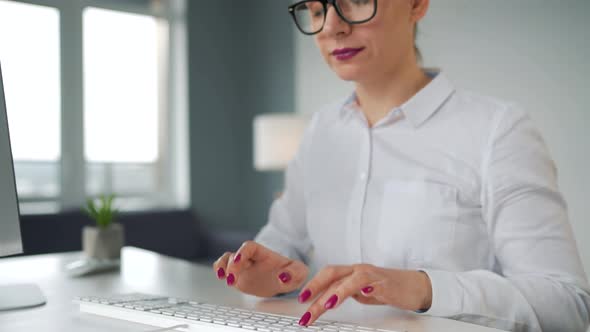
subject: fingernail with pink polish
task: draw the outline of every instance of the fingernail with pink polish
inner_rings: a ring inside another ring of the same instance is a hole
[[[374,289],[372,286],[369,286],[365,287],[361,289],[362,293],[367,294],[371,293]]]
[[[308,323],[311,317],[311,313],[310,312],[306,312],[301,318],[299,322],[299,325],[303,326],[307,326]]]
[[[334,307],[338,300],[338,296],[335,294],[328,299],[324,305],[324,308],[327,309],[331,309]]]
[[[290,281],[291,279],[290,273],[284,272],[279,275],[279,280],[280,278],[281,282],[286,283]]]
[[[311,295],[311,291],[308,289],[307,288],[304,292],[299,295],[298,300],[300,303],[304,303],[307,299],[308,300]]]
[[[239,255],[235,256],[234,261],[234,263],[239,263],[239,262],[241,259],[241,254],[237,254]]]
[[[235,275],[234,277],[233,273],[230,273],[227,278],[227,285],[230,286],[234,284],[235,280]]]
[[[217,276],[219,279],[223,279],[221,278],[225,277],[225,273],[224,269],[220,267],[217,271]]]

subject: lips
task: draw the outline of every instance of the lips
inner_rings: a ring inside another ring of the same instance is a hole
[[[332,55],[336,57],[339,60],[346,60],[351,58],[355,56],[363,50],[364,48],[360,47],[362,48],[345,48],[337,49],[332,52]]]

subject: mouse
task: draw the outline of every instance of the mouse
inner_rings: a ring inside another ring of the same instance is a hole
[[[72,277],[78,277],[95,274],[103,272],[107,272],[119,269],[120,265],[120,259],[112,260],[102,260],[86,258],[87,259],[82,259],[69,263],[65,266],[65,270],[68,275]]]

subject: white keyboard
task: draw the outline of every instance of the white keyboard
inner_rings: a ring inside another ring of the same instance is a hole
[[[248,331],[273,332],[295,332],[299,331],[318,332],[393,332],[389,330],[384,330],[333,321],[317,321],[307,328],[298,325],[299,318],[289,316],[266,313],[200,302],[174,298],[135,293],[102,297],[79,297],[74,301],[80,305],[79,311],[164,328],[173,328],[180,331],[210,331],[214,332],[225,331],[243,332]]]

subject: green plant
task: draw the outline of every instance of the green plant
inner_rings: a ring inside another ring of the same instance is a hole
[[[104,196],[106,195],[101,195],[97,201],[101,204],[97,205],[93,199],[88,199],[85,208],[83,209],[91,219],[95,220],[97,226],[101,228],[105,228],[111,225],[118,211],[113,208],[112,204],[115,197],[114,195]]]

